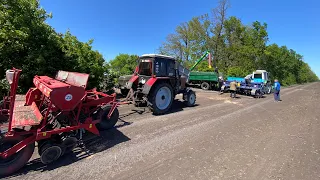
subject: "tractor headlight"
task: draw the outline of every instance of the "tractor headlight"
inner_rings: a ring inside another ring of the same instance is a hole
[[[141,84],[145,84],[146,80],[143,78],[141,78],[140,82]]]
[[[14,71],[12,70],[7,70],[6,73],[6,78],[10,85],[11,84],[13,83],[14,75]]]

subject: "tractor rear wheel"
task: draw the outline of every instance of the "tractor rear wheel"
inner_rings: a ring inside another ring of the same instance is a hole
[[[150,93],[149,92],[148,101],[152,104],[148,104],[149,107],[154,114],[157,115],[163,114],[167,112],[171,107],[173,100],[173,90],[171,86],[167,83],[165,82],[161,82],[163,83],[156,84],[152,89]]]
[[[0,157],[0,177],[7,176],[19,170],[20,169],[28,162],[32,155],[34,151],[35,147],[35,143],[31,143],[22,149],[18,152],[4,159]],[[23,140],[24,138],[20,136],[15,136],[13,137],[6,137],[1,139],[0,142],[0,152],[3,152],[12,147],[16,144]]]
[[[108,118],[108,113],[110,112],[111,108],[111,106],[105,106],[101,108],[103,109],[102,110],[101,117],[100,116],[101,121],[96,125],[98,129],[98,130],[102,131],[103,130],[107,130],[113,128],[117,122],[119,117],[119,112],[117,108],[115,108],[110,118]]]
[[[190,89],[188,90],[187,91],[187,92],[183,94],[183,99],[185,100],[185,104],[189,107],[194,106],[196,101],[196,96],[195,92]]]
[[[202,82],[201,87],[203,90],[209,90],[210,86],[209,83],[205,82]]]

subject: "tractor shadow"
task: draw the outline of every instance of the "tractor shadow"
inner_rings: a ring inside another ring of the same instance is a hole
[[[182,111],[186,110],[184,109],[193,108],[198,106],[200,105],[196,103],[194,106],[190,107],[187,106],[184,102],[177,99],[175,99],[172,104],[172,106],[170,110],[171,111],[169,111],[166,113],[164,114],[169,114],[176,113]],[[161,115],[155,115],[154,113],[154,116],[163,116]]]
[[[16,173],[12,175],[7,177],[7,178],[11,177],[15,177],[27,174],[30,172],[44,172],[54,170],[60,167],[67,166],[83,159],[89,158],[95,154],[106,150],[121,143],[132,140],[120,131],[116,128],[132,124],[128,122],[124,122],[114,128],[107,131],[100,132],[100,137],[90,133],[86,133],[83,139],[86,149],[83,149],[79,147],[75,148],[72,153],[65,154],[58,159],[58,160],[53,163],[46,165],[41,162],[39,157],[32,160],[27,163],[21,170]],[[37,152],[37,147],[34,151]],[[119,119],[120,122],[124,120]]]

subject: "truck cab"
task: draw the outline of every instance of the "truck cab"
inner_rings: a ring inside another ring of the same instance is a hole
[[[257,70],[252,73],[251,82],[254,83],[261,83],[262,87],[264,93],[269,94],[271,93],[272,89],[272,85],[270,79],[270,73],[265,70]]]
[[[253,72],[252,75],[252,82],[258,83],[258,82],[266,84],[269,82],[270,82],[269,77],[269,72],[268,72],[265,70],[257,70]]]

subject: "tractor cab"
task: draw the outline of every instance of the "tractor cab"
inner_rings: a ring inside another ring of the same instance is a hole
[[[143,91],[145,85],[150,86],[151,86],[159,79],[165,79],[169,81],[171,85],[171,86],[175,87],[174,90],[177,91],[181,82],[177,81],[179,77],[179,74],[177,66],[177,62],[173,57],[169,56],[154,54],[145,54],[141,56],[140,56],[138,61],[138,65],[133,77],[130,79],[128,84],[130,88],[133,87],[138,90],[142,91],[146,94],[148,93],[146,89]],[[185,85],[185,83],[182,84]]]
[[[140,56],[138,61],[138,65],[133,75],[127,84],[127,88],[130,89],[127,99],[132,99],[136,105],[147,104],[150,108],[156,114],[162,114],[168,111],[176,94],[183,93],[186,101],[189,99],[189,104],[192,105],[195,103],[195,96],[194,92],[190,89],[186,89],[186,83],[189,77],[189,71],[181,65],[174,57],[156,54],[145,54]]]

